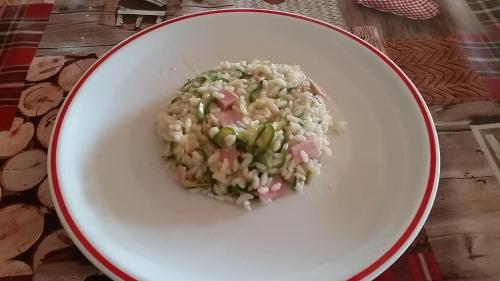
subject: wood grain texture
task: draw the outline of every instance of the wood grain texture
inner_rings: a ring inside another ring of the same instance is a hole
[[[97,58],[101,56],[114,46],[117,44],[107,44],[103,45],[86,46],[70,47],[62,47],[58,48],[58,47],[51,48],[37,49],[37,56],[58,55],[65,55],[84,56],[90,54],[96,54]]]
[[[116,12],[119,1],[120,0],[106,0],[98,23],[110,26],[115,26],[116,21],[116,17],[115,12]]]
[[[178,9],[175,14],[177,16],[193,13],[207,11],[211,10],[222,9],[235,8],[235,1],[231,0],[207,1],[187,0],[179,1],[179,5]]]
[[[21,261],[13,260],[9,260],[0,262],[0,280],[31,280],[33,273],[31,266]]]
[[[446,106],[434,106],[430,108],[439,133],[442,160],[441,179],[436,199],[429,218],[425,226],[431,244],[444,276],[445,280],[467,281],[476,280],[500,280],[500,270],[496,262],[500,259],[500,186],[470,130],[469,125],[499,122],[500,118],[500,106],[497,102],[485,101],[478,101]]]
[[[438,128],[443,162],[440,187],[434,208],[428,221],[425,226],[446,280],[500,280],[496,266],[498,259],[498,242],[495,235],[500,233],[499,211],[495,205],[499,205],[498,198],[499,186],[469,129],[468,124],[481,124],[500,120],[499,104],[487,101],[479,101],[446,106],[433,106],[432,111]],[[114,17],[110,3],[117,0],[63,0],[56,1],[53,14],[37,55],[59,55],[95,53],[99,55],[108,50],[118,42],[134,32],[111,26],[104,26],[99,23],[106,16]],[[362,25],[376,26],[385,40],[447,36],[452,32],[483,33],[483,27],[471,12],[464,0],[438,0],[442,10],[442,14],[433,19],[424,21],[415,21],[365,8],[355,4],[353,0],[337,0],[339,7],[343,13],[345,20],[350,27]],[[179,14],[183,2],[179,0],[168,0],[167,19]],[[5,202],[10,202],[11,195],[4,193]]]
[[[493,172],[488,164],[486,159],[483,154],[471,131],[466,131],[462,132],[446,132],[438,134],[441,151],[441,172],[440,176],[442,179],[451,178],[467,178],[478,177],[493,176]]]
[[[497,262],[500,258],[500,185],[494,176],[469,179],[447,179],[441,180],[440,185],[434,206],[430,216],[425,226],[431,244],[437,257],[446,280],[500,280],[500,269]]]
[[[1,197],[0,206],[0,280],[31,280],[34,257],[40,249],[41,239],[56,230],[61,228],[60,222],[54,210],[50,197],[46,174],[46,146],[51,127],[50,122],[45,120],[50,112],[43,116],[25,116],[19,111],[14,121],[16,134],[8,131],[0,135],[0,150],[9,153],[0,153],[0,193]],[[62,249],[46,250],[42,256],[39,252],[36,260],[41,261],[45,269],[50,268],[46,263],[52,263],[60,261],[80,261],[85,263],[85,267],[97,272],[95,268],[89,265],[80,252],[74,247],[66,247]],[[38,84],[47,83],[56,84],[59,73],[63,70],[58,68]],[[64,276],[58,279],[51,275],[44,275],[43,271],[35,274],[38,278],[47,277],[41,280],[74,280],[68,276]],[[85,60],[92,56],[79,57],[67,56],[62,59],[69,65],[77,60]],[[36,60],[34,64],[35,70],[41,69]],[[33,136],[34,127],[38,128],[36,137]],[[64,273],[66,268],[59,268],[59,273]],[[39,133],[40,127],[44,127],[43,135]],[[79,66],[89,66],[83,63]],[[53,270],[44,272],[49,274]],[[53,113],[58,110],[54,108]],[[1,157],[2,154],[8,158]]]
[[[66,0],[57,0],[54,4],[53,11],[52,9],[52,14],[60,14],[69,13],[95,11],[99,11],[103,10],[105,6],[109,2],[118,1],[116,0],[70,0],[72,1]]]
[[[38,239],[43,232],[44,224],[44,217],[41,211],[37,206],[22,203],[20,204],[14,204],[0,208],[0,225],[3,225],[0,229],[0,257],[0,262],[13,258],[27,251]]]
[[[0,159],[10,157],[16,154],[26,147],[30,141],[33,136],[34,132],[34,128],[33,123],[29,122],[24,122],[23,118],[15,117],[12,123],[9,131],[0,131]]]
[[[430,108],[436,127],[438,131],[465,131],[470,130],[470,125],[475,125],[491,123],[500,123],[500,105],[498,102],[486,101],[480,101],[476,102],[469,102],[446,106],[431,106]]]
[[[101,15],[101,11],[95,11],[75,12],[67,13],[53,14],[50,19],[46,30],[40,44],[37,55],[41,55],[52,54],[52,55],[61,54],[61,49],[65,51],[71,50],[75,53],[81,53],[88,48],[97,49],[104,46],[104,49],[109,49],[109,46],[113,46],[136,32],[107,25],[99,24],[99,19]]]

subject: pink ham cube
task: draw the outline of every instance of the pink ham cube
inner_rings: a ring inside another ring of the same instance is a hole
[[[237,159],[240,154],[240,153],[237,149],[233,148],[225,148],[219,150],[220,158],[219,156],[220,161],[224,161],[222,160],[227,159],[229,164],[231,165],[233,164],[235,159]]]
[[[273,176],[271,182],[269,186],[269,190],[268,192],[263,194],[259,194],[259,199],[263,202],[268,202],[274,199],[282,196],[287,194],[289,190],[288,185],[288,184],[282,177],[278,175],[279,176]],[[280,189],[276,191],[271,191],[270,187],[277,183],[281,183],[281,187]]]
[[[326,93],[323,89],[323,88],[318,85],[315,81],[309,78],[308,80],[309,80],[311,88],[312,93],[316,95],[318,95],[322,97],[327,100],[330,100],[329,96]]]
[[[217,98],[216,100],[220,107],[223,109],[229,108],[231,105],[239,99],[239,96],[235,93],[232,91],[225,89],[224,89],[220,92],[225,96],[222,98]]]
[[[302,162],[302,157],[301,159],[300,153],[301,151],[305,151],[310,159],[318,158],[320,155],[320,149],[318,145],[316,137],[311,137],[305,141],[294,145],[290,147],[289,151],[290,151],[294,159],[300,162]]]
[[[236,123],[236,121],[240,121],[242,119],[242,115],[240,112],[232,110],[224,110],[216,113],[216,118],[218,119],[222,126],[226,126],[231,125]]]

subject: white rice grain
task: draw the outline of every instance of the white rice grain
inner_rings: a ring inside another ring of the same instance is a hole
[[[189,100],[189,101],[192,107],[193,106],[198,106],[199,102],[200,104],[201,99],[196,97],[191,97]]]
[[[252,210],[251,206],[250,201],[247,200],[243,202],[243,204],[244,208],[248,211],[251,211]]]
[[[269,173],[265,172],[261,175],[260,179],[260,183],[263,185],[266,185],[268,180],[268,174]]]
[[[259,187],[260,183],[258,176],[255,174],[253,177],[252,183],[251,185],[252,189],[257,189]]]
[[[286,117],[288,121],[292,122],[296,122],[297,123],[301,121],[301,119],[291,115],[287,115]]]
[[[277,191],[281,189],[281,183],[276,183],[274,184],[270,187],[271,192],[272,191]]]
[[[268,168],[266,166],[260,163],[256,162],[255,165],[255,167],[262,171],[264,171]]]
[[[273,113],[279,113],[280,110],[279,109],[274,103],[273,101],[269,100],[268,105],[268,106]]]
[[[240,205],[244,202],[250,200],[254,198],[254,196],[248,193],[241,193],[237,200],[236,199],[236,204],[239,205]]]
[[[220,156],[220,154],[218,151],[214,153],[209,157],[207,162],[209,163],[207,164],[211,164],[219,160]]]
[[[209,132],[209,136],[212,140],[213,139],[215,135],[219,132],[219,128],[217,127],[213,127],[211,128],[210,128]]]
[[[224,98],[224,94],[221,93],[216,91],[213,91],[211,94],[213,98],[219,99],[223,99]]]
[[[285,100],[278,100],[276,101],[276,105],[278,108],[282,108],[286,106],[288,102]]]
[[[248,165],[252,162],[252,158],[244,158],[243,162],[241,164],[242,167],[248,167]]]
[[[265,186],[261,186],[263,187],[259,187],[257,190],[259,194],[265,194],[269,192],[269,188]]]
[[[212,114],[209,114],[207,118],[208,118],[211,123],[215,125],[218,125],[219,123],[218,119]]]
[[[229,173],[228,172],[229,165],[228,160],[227,158],[224,158],[220,171],[225,174]]]
[[[230,146],[231,146],[235,143],[236,139],[236,135],[230,134],[232,135],[227,135],[224,139],[225,144],[229,147]]]
[[[275,152],[279,150],[281,148],[282,140],[281,138],[276,138],[274,142],[272,147],[272,151]]]
[[[232,171],[234,172],[238,171],[239,165],[237,158],[236,160],[235,158],[232,164]]]
[[[301,150],[300,153],[301,160],[305,163],[308,163],[309,162],[309,158],[308,153],[303,150]]]
[[[291,137],[290,140],[292,140],[296,142],[305,142],[307,140],[305,136],[301,135],[295,135]]]

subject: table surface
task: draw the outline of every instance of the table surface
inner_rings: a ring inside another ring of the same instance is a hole
[[[479,101],[472,100],[448,105],[430,105],[437,127],[440,141],[442,162],[440,185],[434,207],[424,228],[443,274],[446,280],[500,280],[500,267],[497,263],[500,259],[500,186],[493,170],[475,138],[469,125],[487,124],[500,122],[500,105],[487,97]],[[37,51],[37,56],[60,55],[83,55],[95,53],[99,56],[125,38],[137,32],[131,25],[120,27],[103,24],[114,20],[114,8],[118,0],[70,0],[56,1],[48,24]],[[441,14],[435,18],[423,21],[415,21],[369,9],[356,4],[351,0],[337,0],[338,5],[348,27],[365,26],[374,26],[381,35],[382,45],[392,40],[401,40],[411,38],[442,38],[458,33],[485,34],[485,29],[464,0],[440,0]],[[183,3],[180,0],[168,1],[167,19],[178,15]]]

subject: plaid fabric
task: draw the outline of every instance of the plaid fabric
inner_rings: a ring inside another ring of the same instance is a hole
[[[386,12],[392,13],[397,15],[404,16],[411,19],[426,19],[431,18],[439,14],[439,5],[435,2],[431,0],[415,0],[411,1],[405,0],[357,0],[357,4],[358,3],[364,6]]]
[[[492,98],[500,99],[500,30],[495,30],[496,35],[480,35],[460,34],[459,38],[464,50],[472,64],[480,76],[480,78],[488,90]]]
[[[493,36],[481,35],[459,34],[458,37],[469,59],[479,73],[481,77],[500,77],[500,40],[494,40]],[[500,31],[497,31],[499,37],[500,35]]]
[[[21,92],[24,86],[24,81],[30,64],[34,56],[51,12],[53,4],[49,3],[37,3],[39,4],[17,5],[5,5],[0,7],[0,131],[9,129],[14,116]]]
[[[475,68],[478,71],[482,81],[490,93],[491,97],[495,99],[500,99],[500,3],[496,0],[466,0],[469,6],[478,19],[484,26],[485,32],[482,34],[459,34],[459,38],[468,57]]]
[[[491,25],[495,26],[498,31],[500,28],[500,4],[498,0],[467,0],[468,5],[481,23],[488,26]]]

